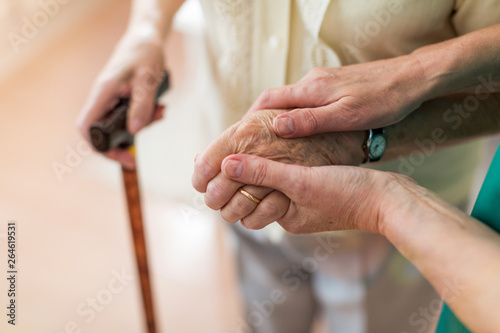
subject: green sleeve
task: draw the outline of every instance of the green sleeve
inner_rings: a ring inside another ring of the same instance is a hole
[[[493,160],[474,206],[471,216],[487,225],[494,230],[500,233],[500,210],[497,205],[500,201],[500,147],[499,147]],[[445,304],[444,304],[436,333],[471,333],[454,315],[450,308]]]

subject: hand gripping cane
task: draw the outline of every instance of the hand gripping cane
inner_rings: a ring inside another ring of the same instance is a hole
[[[128,170],[122,167],[122,171],[125,191],[135,250],[137,266],[140,278],[144,309],[148,328],[148,333],[155,333],[156,329],[152,296],[147,257],[146,245],[144,233],[139,188],[137,174],[137,170]],[[127,113],[130,102],[130,98],[122,98],[112,110],[102,119],[93,124],[90,128],[90,135],[92,144],[99,152],[106,152],[114,148],[128,149],[135,158],[134,137],[126,128]],[[169,87],[169,74],[165,72],[156,96],[157,100]]]

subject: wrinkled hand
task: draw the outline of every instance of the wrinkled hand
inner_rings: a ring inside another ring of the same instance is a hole
[[[370,232],[380,233],[383,228],[384,214],[391,211],[392,201],[387,198],[391,193],[391,187],[398,186],[403,183],[410,183],[414,185],[414,181],[405,176],[377,171],[358,167],[338,166],[307,167],[283,164],[259,157],[250,155],[232,155],[224,159],[222,166],[222,173],[228,178],[241,183],[268,187],[278,190],[290,199],[288,206],[283,214],[277,221],[288,232],[296,234],[302,234],[329,231],[358,229]]]
[[[234,154],[250,154],[260,156],[278,162],[308,166],[335,165],[359,165],[365,157],[361,147],[365,137],[365,132],[349,132],[321,134],[304,138],[294,139],[284,139],[277,136],[272,129],[272,121],[278,115],[287,112],[282,110],[264,110],[250,115],[227,130],[196,158],[193,179],[193,186],[200,192],[205,193],[205,202],[210,208],[221,211],[221,216],[227,221],[233,223],[242,219],[242,224],[254,228],[262,227],[280,218],[285,213],[290,201],[282,193],[266,187],[247,185],[230,180],[220,173],[221,169],[221,164],[225,157]],[[237,192],[242,185],[244,190],[263,200],[258,205]]]
[[[285,138],[299,137],[334,131],[342,131],[363,130],[387,126],[396,123],[415,110],[427,99],[427,87],[425,83],[424,74],[418,62],[409,55],[391,59],[336,68],[315,68],[297,83],[264,91],[255,102],[247,114],[262,109],[295,109],[274,119],[273,128],[277,134]]]
[[[134,134],[150,123],[163,117],[164,106],[154,104],[158,87],[164,76],[164,56],[161,42],[158,38],[150,36],[131,36],[125,35],[117,46],[111,58],[94,83],[91,93],[78,119],[77,124],[83,136],[90,141],[89,130],[91,124],[100,119],[110,110],[114,107],[119,98],[126,97],[132,98],[127,118],[127,126],[130,132]],[[128,168],[135,168],[134,158],[127,150],[115,149],[105,154],[108,157],[118,161]]]

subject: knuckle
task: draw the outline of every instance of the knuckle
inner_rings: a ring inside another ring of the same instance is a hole
[[[215,210],[219,210],[220,208],[220,206],[215,203],[216,199],[211,195],[207,193],[205,193],[204,197],[204,201],[207,207],[208,206],[210,209]]]
[[[239,199],[233,204],[232,204],[228,207],[224,207],[221,211],[221,215],[224,219],[226,221],[230,223],[232,223],[236,222],[247,215],[251,210],[250,204],[251,205],[253,204],[252,203]]]
[[[203,177],[206,177],[214,173],[215,169],[209,164],[203,156],[199,156],[195,162],[195,166],[194,167],[195,173],[196,173]]]
[[[358,128],[360,123],[362,123],[366,117],[366,113],[362,106],[357,104],[349,105],[349,101],[346,99],[341,99],[337,104],[336,113],[339,117],[338,121],[344,124],[346,130],[349,130]]]
[[[273,95],[273,89],[266,89],[260,94],[257,100],[257,107],[260,108],[266,108],[266,106],[271,104]]]
[[[256,230],[254,224],[254,223],[251,219],[247,218],[242,218],[241,221],[242,227],[243,225],[246,229],[255,230]]]
[[[274,199],[270,199],[272,200],[266,200],[261,203],[261,208],[263,215],[272,218],[277,217],[280,213],[280,208],[278,202]]]
[[[258,222],[261,222],[253,218],[243,218],[240,220],[244,221],[245,226],[247,229],[254,230],[259,230],[263,228],[265,226]]]
[[[235,217],[235,213],[229,209],[228,209],[225,208],[220,211],[220,214],[223,220],[229,223],[234,223],[239,220],[236,218]]]
[[[222,188],[217,183],[213,182],[212,182],[208,184],[207,189],[205,196],[205,201],[206,205],[212,209],[216,210],[220,209],[223,205],[222,203],[224,196],[224,192]]]
[[[206,191],[206,190],[203,186],[202,182],[197,178],[195,174],[192,177],[192,183],[193,187],[197,192],[201,193],[205,193]]]
[[[262,185],[264,182],[266,178],[267,174],[267,169],[264,163],[258,163],[254,168],[254,169],[252,177],[252,181],[254,184],[255,185]]]
[[[305,109],[303,112],[303,116],[304,124],[305,129],[309,131],[314,131],[318,129],[318,122],[317,117],[313,111],[314,110],[309,109]]]
[[[234,124],[225,130],[222,134],[220,138],[223,142],[230,144],[242,138],[240,137],[244,137],[248,127],[249,127],[249,123],[253,116],[251,114],[250,116]]]

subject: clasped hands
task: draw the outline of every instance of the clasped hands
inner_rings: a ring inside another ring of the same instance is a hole
[[[377,230],[383,200],[388,195],[382,189],[395,180],[402,182],[410,181],[395,175],[380,173],[365,169],[339,166],[359,166],[365,158],[362,146],[366,136],[366,129],[384,126],[397,122],[420,106],[427,97],[426,92],[418,90],[409,82],[420,81],[422,73],[411,57],[401,57],[391,59],[337,68],[315,68],[296,84],[268,90],[259,97],[243,119],[228,129],[201,154],[196,157],[193,184],[195,189],[205,194],[205,202],[212,209],[219,210],[224,220],[231,223],[240,220],[242,225],[251,229],[260,229],[275,221],[290,233],[306,233],[346,229]],[[259,199],[260,203],[251,200],[240,192],[239,188]],[[405,68],[404,75],[395,75],[394,68]]]
[[[377,190],[382,192],[388,180],[377,176],[377,172],[361,168],[345,167],[360,165],[364,158],[362,146],[366,135],[366,131],[338,132],[325,133],[301,138],[286,139],[277,136],[273,128],[273,121],[277,116],[286,112],[282,110],[262,110],[247,115],[244,119],[229,128],[202,153],[196,157],[193,178],[193,186],[200,192],[205,193],[205,202],[211,209],[218,210],[225,221],[232,223],[240,220],[242,225],[250,229],[260,229],[271,223],[276,221],[286,230],[292,233],[308,233],[335,230],[361,228],[353,223],[371,220],[371,216],[379,216],[376,212],[379,207]],[[256,203],[240,193],[240,188],[260,199],[261,203]],[[373,226],[363,226],[362,229],[376,228],[377,221],[372,221]]]

